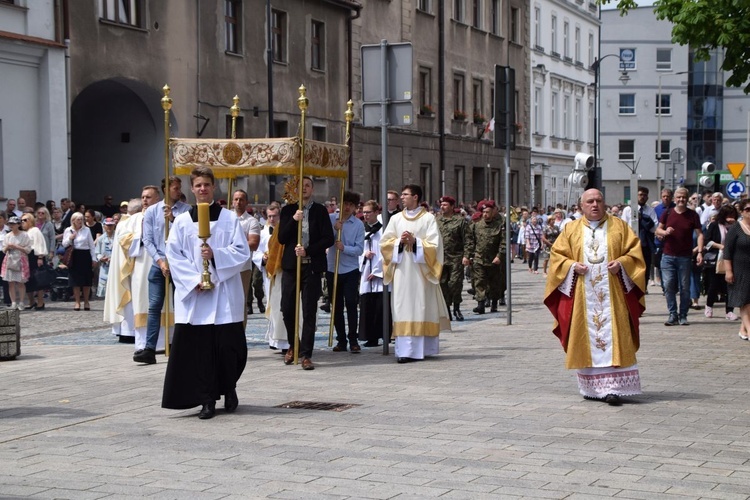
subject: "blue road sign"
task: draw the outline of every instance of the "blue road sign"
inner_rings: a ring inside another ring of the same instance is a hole
[[[726,189],[725,187],[726,194],[730,197],[734,199],[739,199],[742,194],[745,193],[746,187],[744,183],[737,180],[733,180],[727,184]]]

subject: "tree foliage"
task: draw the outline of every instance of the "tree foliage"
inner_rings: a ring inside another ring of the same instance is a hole
[[[672,42],[682,45],[688,45],[693,49],[697,60],[705,61],[710,58],[710,51],[717,48],[723,49],[724,55],[722,70],[732,73],[726,83],[730,86],[744,88],[745,93],[750,93],[750,18],[750,1],[746,0],[654,0],[654,12],[657,19],[670,21],[673,25],[672,34]],[[600,4],[616,3],[621,15],[626,15],[629,10],[638,7],[637,0],[598,0]]]

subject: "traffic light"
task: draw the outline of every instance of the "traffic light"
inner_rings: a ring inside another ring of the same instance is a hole
[[[715,181],[713,175],[716,170],[716,165],[710,162],[704,162],[701,167],[701,175],[698,181],[699,185],[705,188],[710,188],[714,185]]]

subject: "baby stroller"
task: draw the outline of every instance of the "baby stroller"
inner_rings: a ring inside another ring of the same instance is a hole
[[[52,301],[69,301],[72,296],[72,291],[69,282],[69,272],[67,268],[61,265],[55,269],[56,277],[51,286],[51,290],[50,297]]]

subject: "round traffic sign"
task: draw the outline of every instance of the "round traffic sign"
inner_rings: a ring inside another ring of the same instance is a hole
[[[746,188],[745,184],[742,181],[735,180],[728,183],[725,189],[727,195],[734,199],[739,199],[741,195],[745,192]]]

